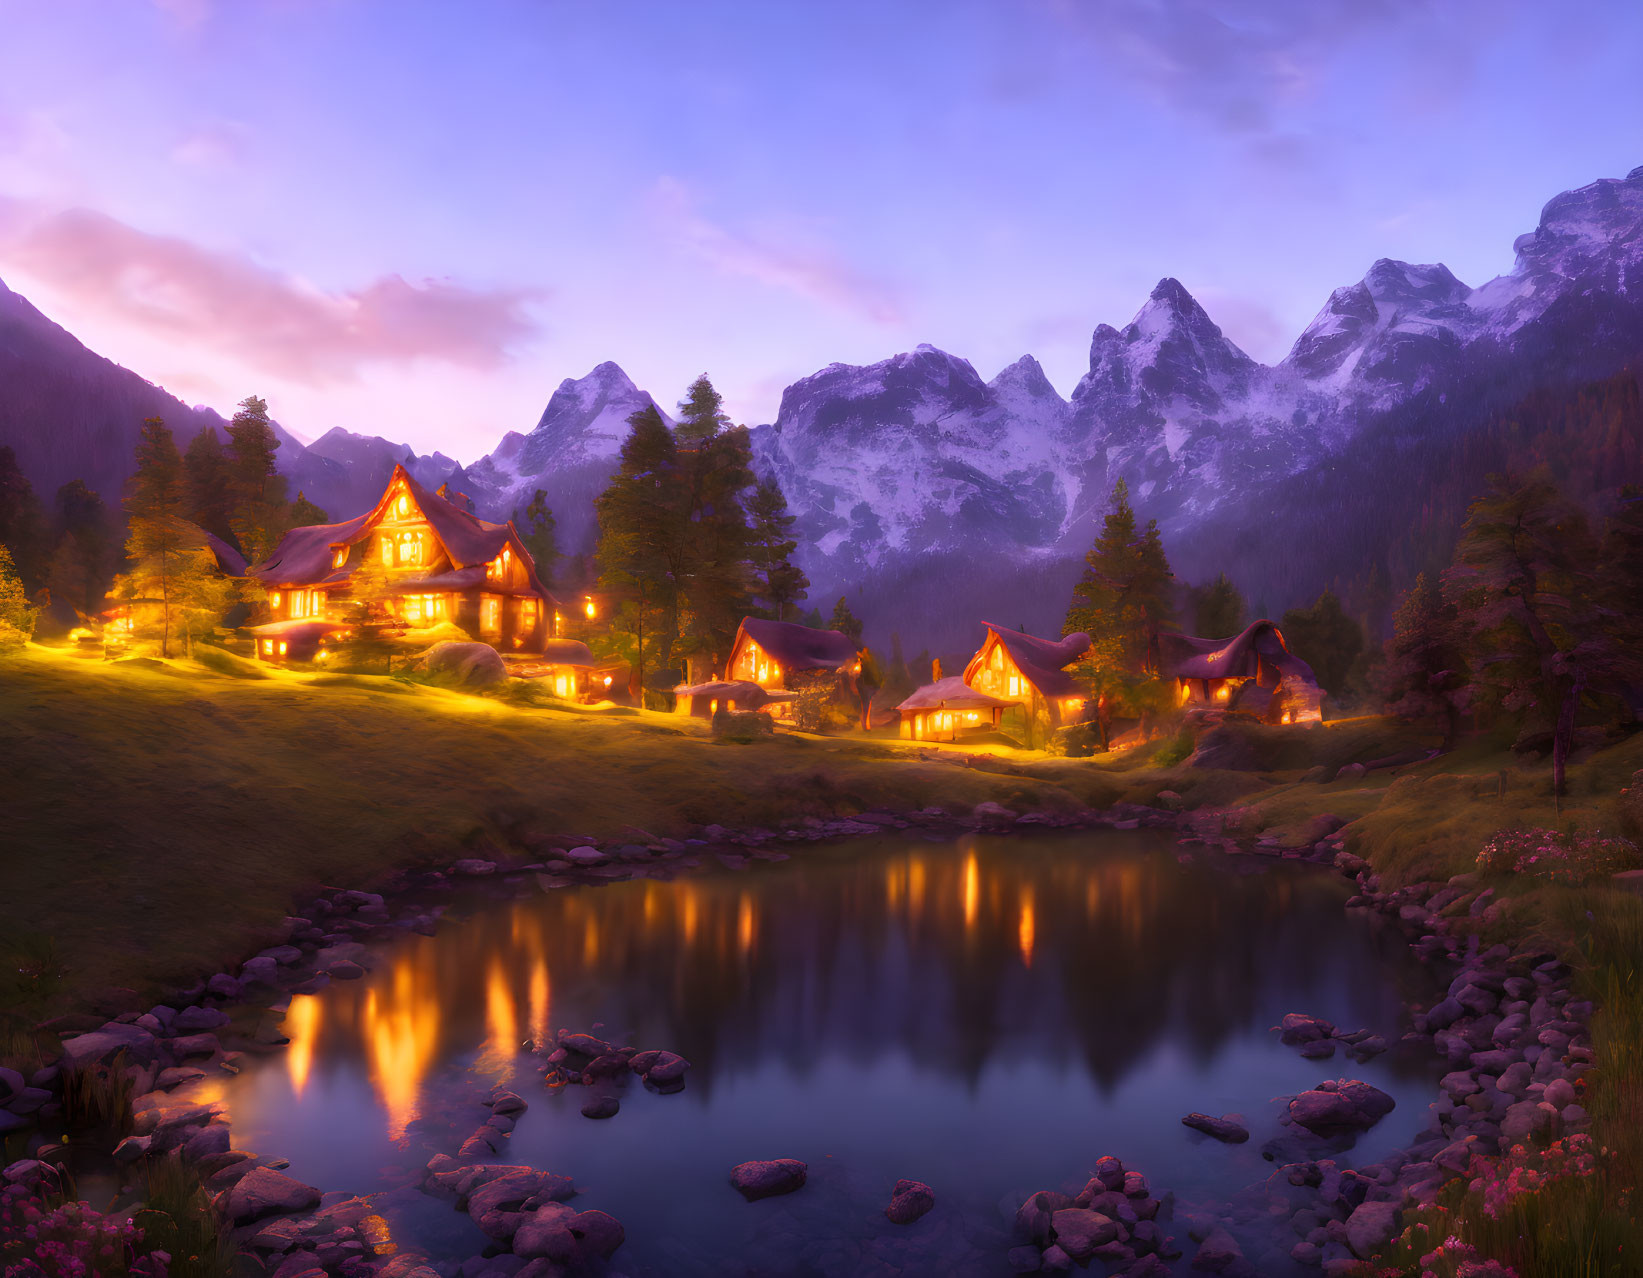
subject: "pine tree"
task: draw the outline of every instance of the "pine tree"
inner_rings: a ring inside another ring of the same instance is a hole
[[[1623,693],[1638,681],[1638,657],[1633,649],[1619,641],[1603,602],[1609,588],[1600,576],[1599,544],[1581,511],[1565,499],[1544,471],[1522,482],[1492,475],[1487,492],[1471,504],[1447,583],[1454,591],[1467,628],[1473,694],[1488,708],[1507,713],[1529,711],[1551,735],[1555,795],[1563,794],[1566,764],[1582,699],[1599,691]]]
[[[14,448],[0,445],[0,544],[9,548],[15,570],[26,594],[31,596],[44,584],[50,547],[38,500],[17,462]]]
[[[266,402],[254,395],[242,401],[228,427],[229,445],[230,490],[233,501],[230,526],[242,552],[251,563],[266,558],[290,523],[286,500],[286,480],[277,472],[274,454],[280,445],[269,420]]]
[[[706,372],[693,381],[684,399],[680,401],[676,432],[679,445],[683,448],[694,448],[716,435],[729,425],[729,420],[722,407],[722,397],[713,386]]]
[[[551,587],[554,583],[559,555],[556,538],[556,519],[548,505],[546,491],[538,487],[533,493],[522,518],[517,510],[513,513],[513,520],[527,549],[531,554],[539,578],[545,587]]]
[[[1445,723],[1444,749],[1451,748],[1457,735],[1460,716],[1465,705],[1469,676],[1461,646],[1460,618],[1453,601],[1446,599],[1440,586],[1422,573],[1400,602],[1394,617],[1394,634],[1384,645],[1385,661],[1379,673],[1379,687],[1389,712],[1408,719],[1439,718]]]
[[[143,421],[136,450],[136,470],[132,477],[126,502],[129,530],[126,551],[132,566],[127,592],[134,602],[158,603],[160,613],[159,637],[162,656],[169,657],[181,579],[187,574],[188,534],[184,516],[183,465],[172,435],[162,418],[154,417]],[[135,606],[132,615],[134,623],[139,619]]]
[[[350,576],[348,586],[350,602],[343,615],[346,637],[336,645],[337,668],[356,671],[391,673],[395,644],[387,633],[394,621],[388,605],[390,580],[388,571],[377,559],[367,556]]]
[[[78,479],[61,486],[56,495],[58,540],[49,571],[49,586],[54,601],[83,615],[97,612],[113,576],[114,536],[107,510],[102,498]]]
[[[229,462],[215,428],[206,425],[191,441],[184,455],[185,503],[189,520],[224,541],[233,542],[234,485]]]
[[[805,598],[810,584],[806,574],[791,561],[798,544],[790,533],[796,519],[789,512],[784,494],[776,480],[766,480],[756,485],[749,503],[752,561],[759,584],[758,593],[776,620],[786,620],[788,611]]]
[[[1114,486],[1111,509],[1086,559],[1085,573],[1074,589],[1062,634],[1081,631],[1089,635],[1093,645],[1081,664],[1090,687],[1103,748],[1110,744],[1110,724],[1115,713],[1122,710],[1146,716],[1163,703],[1162,684],[1149,671],[1155,636],[1173,620],[1169,589],[1172,576],[1155,520],[1141,529],[1130,504],[1126,484],[1121,477]]]
[[[846,597],[841,596],[835,606],[827,628],[837,631],[847,636],[859,648],[861,644],[863,629],[863,622],[855,616],[849,606]]]
[[[1347,614],[1333,591],[1325,589],[1309,608],[1286,610],[1281,621],[1281,632],[1289,650],[1311,666],[1320,686],[1333,697],[1340,698],[1347,688],[1347,677],[1365,644],[1363,631],[1359,623]]]
[[[1238,634],[1245,628],[1246,606],[1245,599],[1223,571],[1207,586],[1194,591],[1194,634],[1209,638],[1228,638]]]
[[[754,578],[752,536],[746,513],[746,495],[754,484],[749,436],[744,427],[731,427],[678,452],[682,472],[681,501],[677,509],[682,519],[674,570],[681,584],[679,599],[682,611],[676,631],[680,653],[694,657],[705,670],[721,667],[741,620],[753,610]]]
[[[600,536],[597,555],[601,588],[611,600],[610,623],[613,630],[632,638],[631,659],[640,689],[644,690],[647,655],[654,654],[665,663],[672,653],[663,634],[659,633],[665,618],[676,615],[677,578],[673,574],[671,553],[678,538],[674,505],[678,458],[674,437],[653,405],[629,417],[630,432],[622,447],[617,471],[596,503]]]
[[[328,513],[307,499],[300,489],[297,496],[291,504],[285,522],[288,527],[302,527],[327,524],[329,520]]]
[[[33,633],[37,611],[30,605],[9,549],[0,542],[0,647],[11,647],[26,643]]]

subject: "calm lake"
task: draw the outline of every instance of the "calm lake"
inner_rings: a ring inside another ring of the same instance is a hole
[[[1427,1056],[1308,1062],[1268,1031],[1286,1011],[1303,1011],[1397,1038],[1405,999],[1428,989],[1398,933],[1342,907],[1349,884],[1319,867],[1212,856],[1140,830],[932,843],[882,840],[799,848],[791,859],[727,872],[712,862],[689,877],[547,891],[513,904],[475,896],[457,901],[435,938],[412,936],[379,951],[373,973],[293,1001],[283,1027],[292,1044],[213,1088],[230,1105],[235,1146],[288,1157],[292,1175],[328,1190],[377,1193],[400,1241],[441,1257],[473,1254],[485,1240],[464,1214],[407,1186],[432,1153],[451,1152],[486,1115],[476,1098],[500,1082],[528,1100],[506,1159],[573,1176],[582,1191],[573,1204],[610,1211],[628,1231],[612,1271],[637,1277],[709,1274],[1006,1274],[1012,1208],[1031,1190],[1083,1186],[1097,1157],[1113,1153],[1186,1204],[1246,1185],[1272,1171],[1259,1147],[1278,1132],[1276,1098],[1336,1076],[1362,1077],[1396,1097],[1398,1107],[1341,1160],[1371,1162],[1422,1126],[1440,1067]],[[684,1092],[662,1096],[630,1083],[613,1120],[581,1117],[583,1087],[547,1091],[526,1040],[548,1041],[559,1027],[680,1053],[693,1063]],[[786,1156],[808,1162],[811,1182],[795,1195],[746,1204],[727,1182],[734,1163]],[[912,1227],[890,1225],[882,1211],[900,1177],[929,1182],[937,1208]],[[1190,1110],[1243,1113],[1253,1133],[1245,1146],[1221,1146],[1180,1125]]]

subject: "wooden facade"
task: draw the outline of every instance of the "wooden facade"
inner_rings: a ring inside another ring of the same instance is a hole
[[[984,622],[988,632],[983,644],[964,670],[963,683],[980,692],[1008,703],[1019,704],[1023,745],[1040,746],[1056,728],[1082,718],[1087,694],[1067,668],[1090,649],[1090,638],[1078,631],[1055,642]]]
[[[344,631],[346,615],[355,602],[354,577],[364,567],[385,583],[383,602],[392,625],[408,633],[451,625],[507,654],[540,655],[555,634],[556,601],[542,585],[530,555],[511,522],[499,524],[481,519],[445,495],[428,492],[398,465],[382,497],[372,511],[342,523],[291,529],[268,558],[247,571],[267,588],[266,623],[254,628],[259,656],[268,660],[300,660],[326,656],[325,637]],[[289,632],[294,623],[319,623],[321,640],[298,648]]]
[[[998,729],[1004,711],[1020,702],[1004,700],[967,685],[961,676],[950,676],[918,689],[897,707],[900,714],[899,734],[903,739],[927,741],[956,741],[965,735]]]
[[[851,638],[837,631],[816,629],[792,623],[745,617],[738,630],[726,665],[725,683],[752,683],[768,693],[799,693],[816,686],[839,692],[853,691],[860,666],[859,654]],[[791,718],[791,697],[773,696],[758,707],[776,718]]]

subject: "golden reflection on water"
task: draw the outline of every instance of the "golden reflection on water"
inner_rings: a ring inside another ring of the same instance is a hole
[[[1019,997],[1025,987],[1004,984],[1030,969],[1044,997],[1068,1001],[1056,1020],[1086,1014],[1084,983],[1071,977],[1120,936],[1137,961],[1196,972],[1206,960],[1187,951],[1216,944],[1214,919],[1237,910],[1274,918],[1289,906],[1294,891],[1286,879],[1245,890],[1233,880],[1186,881],[1170,856],[1097,855],[1081,848],[1047,852],[967,838],[956,847],[918,846],[791,869],[768,867],[744,875],[616,884],[596,890],[564,890],[490,907],[468,921],[455,920],[435,938],[409,937],[365,981],[334,984],[320,995],[294,997],[285,1019],[290,1089],[299,1097],[326,1060],[348,1055],[361,1059],[384,1112],[388,1134],[397,1141],[425,1109],[423,1093],[435,1065],[464,1060],[497,1084],[514,1079],[523,1042],[552,1040],[554,1007],[566,1028],[585,1029],[604,1019],[614,1034],[644,1036],[647,1046],[712,1053],[717,1032],[742,1035],[743,1050],[792,1009],[771,1002],[792,998],[794,982],[812,981],[846,1023],[878,987],[858,988],[850,981],[882,979],[877,967],[839,968],[840,959],[870,955],[883,935],[901,934],[918,968],[903,980],[956,985],[972,1001]],[[992,1014],[979,1005],[960,1014],[959,1026],[986,1026]],[[978,1040],[974,1059],[984,1059],[991,1048]]]
[[[300,1097],[306,1085],[312,1065],[314,1049],[322,1014],[320,999],[312,995],[294,995],[285,1017],[284,1032],[290,1041],[287,1051],[287,1060],[293,1094]]]

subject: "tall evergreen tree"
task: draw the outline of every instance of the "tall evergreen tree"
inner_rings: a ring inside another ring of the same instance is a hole
[[[30,483],[18,465],[14,448],[0,445],[0,544],[9,548],[16,573],[26,594],[31,596],[44,584],[50,545],[39,502]]]
[[[1457,734],[1469,679],[1461,643],[1460,617],[1452,600],[1446,599],[1440,585],[1422,573],[1401,601],[1394,616],[1394,633],[1384,646],[1385,661],[1379,672],[1379,688],[1391,713],[1410,719],[1437,718],[1445,724],[1444,749],[1451,748]]]
[[[1207,586],[1194,591],[1194,617],[1195,635],[1211,638],[1225,638],[1241,633],[1246,623],[1247,609],[1245,599],[1223,571]]]
[[[1346,694],[1347,678],[1365,645],[1363,630],[1357,621],[1347,614],[1333,591],[1325,589],[1309,608],[1288,610],[1284,613],[1280,625],[1286,644],[1292,652],[1311,666],[1320,686],[1337,699]]]
[[[131,479],[126,503],[129,531],[126,555],[133,565],[126,591],[133,604],[133,620],[137,618],[136,604],[141,601],[157,603],[160,610],[159,638],[162,656],[169,656],[181,581],[187,572],[189,555],[182,462],[170,430],[159,416],[143,421],[136,450],[136,469]]]
[[[325,524],[329,522],[328,513],[306,498],[300,489],[296,498],[291,504],[284,522],[288,527],[301,527]]]
[[[37,612],[30,604],[21,579],[17,572],[10,552],[5,544],[0,543],[0,647],[16,646],[25,643],[32,636]]]
[[[556,519],[548,504],[545,489],[535,489],[522,517],[516,509],[512,518],[535,564],[538,576],[544,585],[551,587],[554,583],[559,555],[556,537]]]
[[[1172,575],[1155,520],[1141,528],[1131,506],[1125,480],[1117,480],[1102,530],[1086,557],[1085,573],[1077,584],[1064,622],[1063,635],[1081,630],[1089,635],[1093,646],[1081,663],[1088,681],[1103,749],[1110,744],[1110,722],[1119,710],[1139,714],[1143,719],[1166,701],[1161,682],[1149,670],[1155,636],[1174,619],[1169,595]]]
[[[1618,639],[1604,602],[1608,587],[1601,578],[1599,544],[1582,512],[1566,500],[1543,471],[1523,481],[1492,475],[1487,492],[1472,503],[1448,579],[1468,622],[1473,694],[1486,706],[1502,712],[1526,711],[1551,734],[1555,794],[1563,794],[1566,764],[1582,699],[1597,692],[1623,692],[1638,681],[1638,654]]]
[[[235,500],[234,483],[229,461],[214,427],[207,426],[194,437],[184,454],[185,502],[189,520],[224,541],[233,541],[235,536],[232,523]]]
[[[841,596],[835,605],[828,627],[845,635],[859,648],[861,644],[864,626],[862,621],[851,611],[846,597]]]
[[[251,563],[266,558],[290,523],[286,500],[286,480],[276,471],[275,454],[280,444],[270,422],[266,402],[254,395],[242,401],[228,427],[230,484],[234,504],[229,523],[242,552]]]
[[[772,479],[758,483],[748,504],[750,517],[752,561],[758,583],[757,591],[776,620],[787,620],[789,611],[806,597],[809,584],[807,576],[791,559],[798,545],[791,532],[795,519],[789,512],[786,500],[778,483]]]
[[[49,579],[53,601],[82,614],[96,613],[114,573],[114,532],[103,499],[80,480],[73,480],[61,487],[56,494],[58,541],[51,563]]]
[[[646,407],[629,417],[630,432],[621,449],[617,471],[596,504],[600,537],[597,552],[601,589],[610,598],[610,627],[632,639],[631,658],[642,697],[648,656],[666,663],[671,655],[669,641],[662,631],[667,618],[677,615],[678,580],[673,571],[673,553],[678,536],[674,499],[679,454],[672,434],[655,407]]]
[[[713,386],[705,371],[695,379],[678,405],[679,412],[676,430],[679,445],[683,448],[692,448],[718,434],[729,425],[729,417],[724,413],[722,397]]]

